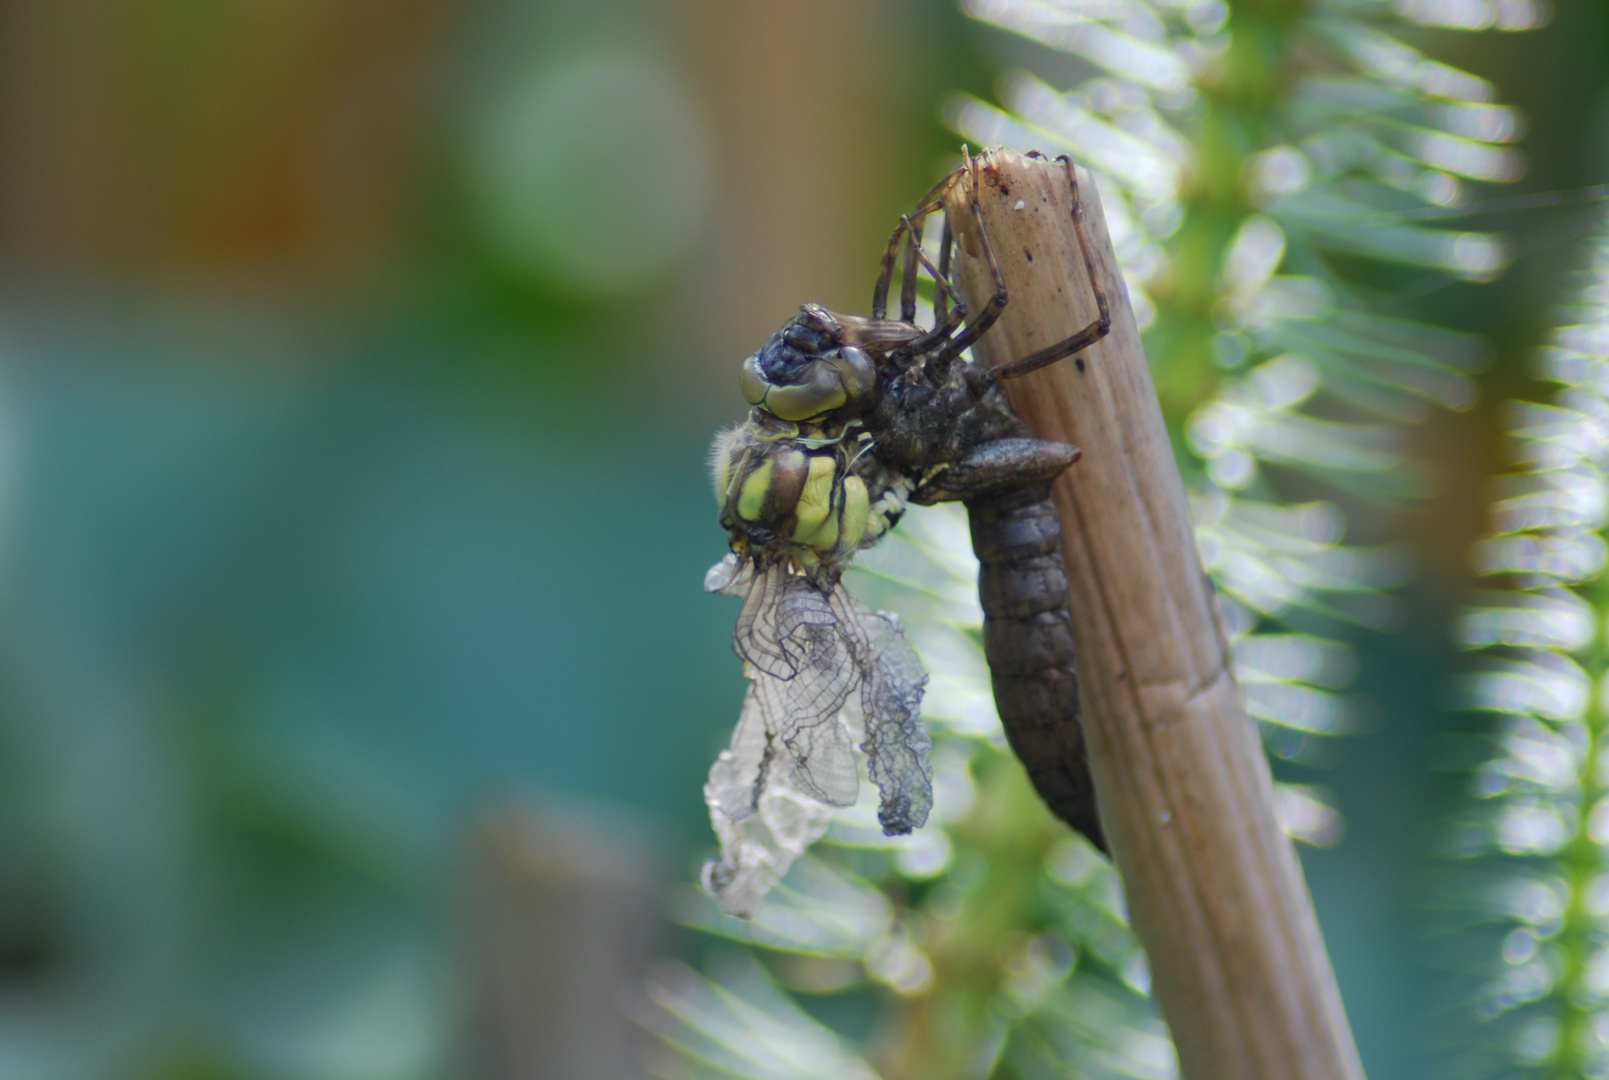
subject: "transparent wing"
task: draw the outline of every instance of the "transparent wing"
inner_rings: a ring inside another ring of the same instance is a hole
[[[747,595],[753,580],[753,566],[752,561],[741,559],[734,553],[729,553],[707,571],[703,587],[708,593],[743,597]]]
[[[704,790],[710,807],[712,824],[720,843],[721,857],[704,865],[702,885],[728,915],[752,919],[767,896],[802,854],[827,831],[834,809],[793,788],[784,777],[761,773],[752,810],[736,820],[725,813],[714,796],[716,770],[712,769],[711,784]]]
[[[791,679],[799,671],[782,651],[777,623],[777,609],[789,576],[780,566],[768,571],[751,575],[734,630],[733,642],[736,653],[755,669],[780,679]],[[727,561],[723,560],[706,577],[706,588]],[[739,580],[731,579],[724,591],[732,592],[743,588]]]
[[[734,630],[734,646],[739,655],[755,668],[780,680],[793,681],[804,675],[810,683],[843,653],[838,642],[838,618],[831,609],[827,595],[806,577],[789,572],[779,564],[755,575]]]
[[[705,799],[712,812],[718,812],[733,822],[740,821],[756,813],[775,759],[780,755],[780,749],[768,729],[754,687],[751,683],[740,718],[728,749],[722,751],[711,769],[705,791]]]
[[[705,865],[702,885],[727,914],[747,918],[756,915],[765,897],[799,857],[827,830],[834,808],[791,784],[787,771],[776,767],[788,754],[768,722],[762,702],[762,686],[777,682],[764,675],[751,686],[741,718],[728,748],[720,754],[711,769],[704,793],[721,851],[720,858]]]
[[[860,787],[850,720],[862,720],[868,770],[880,793],[879,820],[886,835],[906,834],[925,823],[932,803],[931,741],[919,714],[926,675],[893,616],[875,613],[853,599],[840,582],[825,591],[807,578],[776,566],[746,579],[728,559],[711,571],[712,591],[746,594],[734,639],[753,681],[731,743],[713,765],[704,793],[721,846],[721,858],[705,867],[704,886],[728,914],[749,917],[804,850],[825,832],[834,808],[854,805]]]
[[[833,593],[834,604],[846,623],[854,621],[867,648],[867,660],[860,698],[865,728],[864,748],[870,776],[882,795],[878,818],[886,835],[903,835],[925,824],[932,802],[931,738],[919,712],[927,676],[893,614],[872,611],[851,598],[841,586]]]
[[[847,806],[855,802],[858,780],[850,735],[840,717],[845,701],[861,682],[867,653],[858,624],[839,615],[829,595],[805,577],[788,572],[779,565],[757,575],[739,617],[735,640],[739,654],[749,663],[755,682],[751,696],[770,735],[788,750],[791,782],[802,792],[828,805]]]
[[[855,802],[859,783],[850,734],[839,714],[850,692],[860,682],[858,670],[850,660],[842,666],[820,676],[821,681],[832,680],[828,687],[797,687],[799,680],[783,681],[762,675],[754,684],[754,693],[769,730],[775,732],[787,751],[789,780],[796,788],[821,802],[834,806],[849,806]]]

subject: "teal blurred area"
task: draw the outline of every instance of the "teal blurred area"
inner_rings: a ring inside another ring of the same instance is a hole
[[[734,364],[806,298],[858,308],[890,221],[942,165],[947,145],[932,104],[951,82],[959,16],[916,3],[540,2],[19,0],[0,4],[0,1076],[23,1078],[367,1078],[626,1075],[641,1066],[620,997],[661,947],[658,891],[709,843],[700,785],[737,712],[744,680],[730,649],[732,603],[702,595],[702,573],[725,549],[704,465],[712,430],[741,417]]]
[[[409,1080],[435,1076],[613,1076],[595,1045],[630,1034],[615,992],[655,952],[659,883],[684,878],[710,841],[700,787],[736,716],[745,681],[729,645],[734,603],[701,594],[702,572],[724,551],[704,464],[712,430],[741,418],[735,364],[805,299],[862,311],[888,228],[954,153],[936,105],[953,88],[980,91],[1024,49],[934,0],[610,0],[606,3],[412,0],[3,0],[0,4],[0,1076],[22,1080]],[[1398,637],[1365,642],[1362,682],[1377,719],[1328,778],[1352,826],[1344,846],[1309,857],[1311,879],[1371,1076],[1417,1077],[1417,876],[1449,789],[1433,768],[1449,656],[1444,634],[1499,456],[1491,405],[1429,426],[1424,451],[1441,459],[1444,499],[1419,517],[1363,522],[1367,540],[1409,538],[1427,571]],[[1560,0],[1560,25],[1519,55],[1459,56],[1522,102],[1535,124],[1538,186],[1602,181],[1609,127],[1605,20]],[[1525,386],[1525,353],[1569,248],[1562,239],[1490,293],[1446,290],[1446,320],[1496,335],[1504,357],[1485,392],[1495,402]],[[544,1073],[511,1029],[543,1008],[581,1034]],[[529,977],[497,971],[493,934],[561,965]],[[574,926],[562,949],[541,935]]]
[[[694,603],[702,569],[721,553],[702,470],[704,434],[650,413],[584,414],[511,391],[501,374],[466,385],[450,373],[451,363],[342,358],[311,380],[263,365],[216,364],[216,354],[125,328],[109,331],[119,363],[105,364],[109,342],[59,326],[11,336],[7,405],[13,423],[9,606],[27,633],[28,668],[65,656],[79,691],[107,676],[107,693],[177,715],[211,708],[259,723],[280,717],[338,729],[384,759],[410,790],[435,805],[450,805],[480,784],[534,783],[663,810],[697,773],[721,725],[698,714],[728,711],[740,681],[722,650],[730,612]]]
[[[6,784],[0,955],[24,1000],[37,980],[63,980],[63,1044],[30,1051],[62,1054],[108,1022],[79,1012],[95,999],[148,1040],[196,1026],[231,1060],[248,1044],[282,1048],[296,1026],[358,1008],[354,1029],[326,1036],[401,1052],[372,1025],[396,1025],[416,1042],[451,1016],[444,950],[456,846],[487,804],[511,792],[554,802],[586,800],[628,807],[675,852],[703,842],[702,776],[741,695],[726,606],[699,593],[702,570],[722,552],[702,466],[706,433],[619,394],[616,408],[581,408],[570,391],[535,387],[528,375],[401,342],[277,340],[274,328],[233,323],[182,336],[125,316],[12,309],[5,334],[6,524],[0,671]],[[322,1075],[309,1048],[306,1062],[262,1060],[269,1075]],[[49,1038],[32,1018],[0,1054]],[[72,1075],[109,1075],[113,1058]]]

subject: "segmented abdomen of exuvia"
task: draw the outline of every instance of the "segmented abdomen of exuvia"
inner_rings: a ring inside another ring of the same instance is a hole
[[[1009,490],[967,502],[974,550],[980,560],[979,595],[985,615],[983,637],[998,711],[1009,743],[1025,765],[1032,783],[1053,812],[1106,852],[1079,720],[1078,690],[1059,522],[1046,486]]]

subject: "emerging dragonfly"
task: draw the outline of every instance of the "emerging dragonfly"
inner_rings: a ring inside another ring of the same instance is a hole
[[[930,741],[918,713],[925,678],[894,617],[870,611],[850,598],[839,580],[857,550],[871,545],[895,525],[907,505],[959,500],[968,508],[985,615],[984,642],[998,710],[1009,741],[1052,810],[1104,849],[1080,732],[1066,581],[1050,482],[1079,457],[1076,447],[1036,439],[1011,409],[997,384],[1079,352],[1104,336],[1111,326],[1106,299],[1091,275],[1099,318],[1069,339],[988,371],[961,355],[992,327],[1010,298],[982,221],[976,173],[969,160],[927,194],[889,239],[874,292],[871,318],[841,314],[810,303],[741,366],[740,386],[752,409],[747,422],[718,436],[713,453],[716,491],[733,552],[710,571],[705,588],[744,597],[733,640],[753,682],[733,741],[714,766],[706,792],[723,857],[705,868],[704,885],[730,913],[751,915],[796,855],[822,834],[834,807],[854,803],[859,780],[852,748],[858,739],[882,799],[879,817],[886,834],[899,835],[923,824],[931,804]],[[958,188],[977,227],[996,291],[972,317],[948,279],[956,241],[945,207]],[[917,325],[917,286],[924,272],[934,283],[934,327]],[[1073,193],[1073,222],[1087,265],[1092,265],[1071,161],[1062,157]],[[945,214],[936,267],[923,250],[924,225],[933,214]],[[886,317],[895,268],[902,268],[899,319]]]

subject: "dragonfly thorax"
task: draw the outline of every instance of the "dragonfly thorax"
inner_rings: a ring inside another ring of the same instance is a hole
[[[869,545],[887,531],[903,512],[911,485],[899,471],[886,468],[869,450],[870,438],[859,423],[797,424],[783,421],[756,407],[748,422],[717,437],[713,458],[717,498],[721,506],[720,522],[729,534],[732,550],[763,567],[789,560],[805,570],[836,576],[859,548]]]

